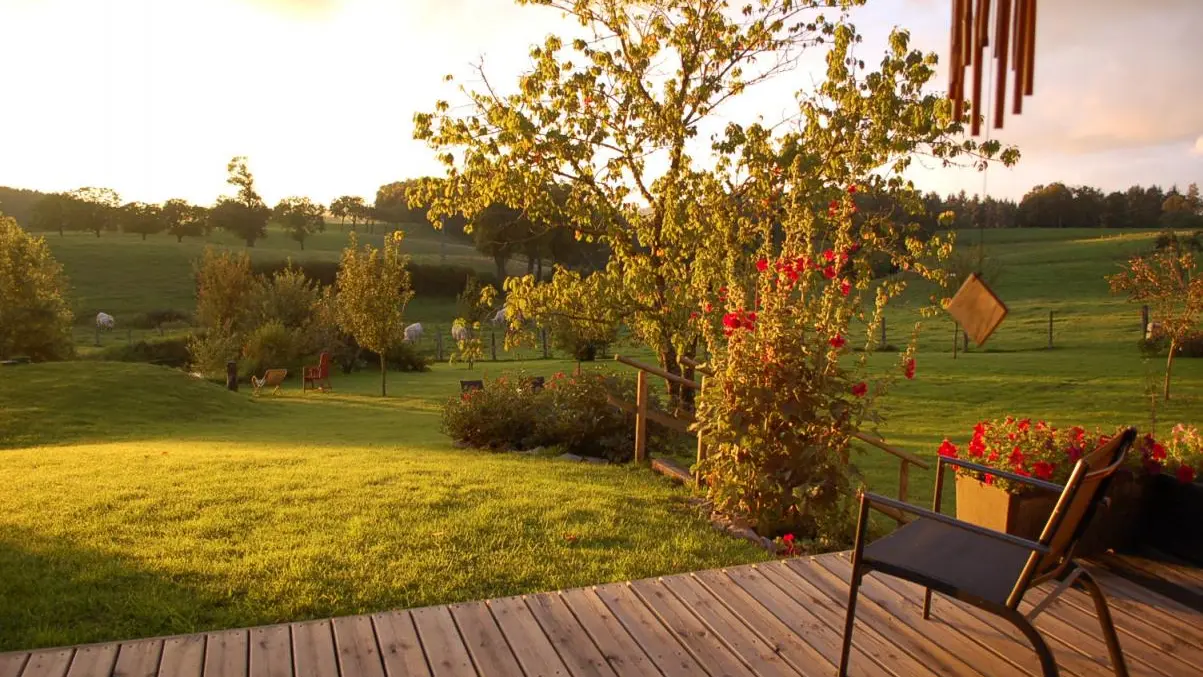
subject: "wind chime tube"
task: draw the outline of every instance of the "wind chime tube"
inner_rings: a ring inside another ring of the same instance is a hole
[[[1036,29],[1037,0],[1026,0],[1027,10],[1025,18],[1027,26],[1025,40],[1027,54],[1024,64],[1026,69],[1024,74],[1025,88],[1024,93],[1028,96],[1033,95]]]
[[[998,58],[997,80],[996,84],[995,119],[994,123],[995,129],[1002,129],[1005,112],[1006,85],[1008,58],[1008,50],[1005,46],[999,53]],[[1011,22],[1011,0],[1000,0],[997,17],[997,43],[1003,45],[1009,45],[1010,38],[1009,33]]]
[[[972,59],[973,75],[973,93],[971,106],[971,134],[975,136],[980,135],[981,122],[983,118],[981,104],[983,61],[985,57],[981,43],[985,33],[981,28],[980,24],[988,15],[979,11],[977,25],[972,24],[972,9],[968,18],[969,24],[974,26],[971,52],[975,53]],[[986,0],[978,0],[978,9],[982,10]]]
[[[955,121],[962,122],[964,113],[963,107],[964,99],[963,85],[964,65],[962,57],[962,45],[963,37],[960,29],[963,4],[968,0],[952,0],[951,5],[952,9],[949,82],[949,94],[953,103],[953,117]]]
[[[1026,41],[1026,22],[1027,0],[1017,0],[1017,6],[1014,15],[1013,31],[1014,35],[1012,61],[1011,68],[1014,76],[1013,103],[1012,114],[1017,115],[1022,114],[1022,106],[1024,74],[1024,63],[1027,54]]]

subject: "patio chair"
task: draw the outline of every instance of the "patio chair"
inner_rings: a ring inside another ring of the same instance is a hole
[[[483,380],[461,380],[460,383],[461,389],[461,393],[465,393],[476,390],[483,390],[484,386]]]
[[[272,394],[279,394],[281,386],[287,375],[287,369],[267,369],[262,378],[251,377],[251,381],[254,395],[259,395],[262,389],[266,387],[272,387]]]
[[[327,352],[321,352],[319,359],[319,364],[315,366],[305,366],[303,369],[303,392],[312,389],[319,390],[324,392],[332,389],[329,378],[330,364],[330,354]]]
[[[840,677],[847,675],[858,590],[863,576],[873,570],[927,587],[922,617],[929,618],[933,590],[1000,616],[1016,626],[1032,644],[1038,656],[1044,677],[1056,677],[1059,670],[1048,646],[1031,621],[1071,585],[1081,585],[1092,597],[1116,677],[1127,677],[1128,673],[1104,595],[1090,573],[1073,559],[1073,551],[1137,434],[1131,427],[1077,462],[1065,486],[942,456],[938,461],[933,510],[918,508],[907,503],[869,493],[862,493],[852,564],[852,574],[839,672]],[[960,521],[939,513],[944,470],[949,464],[1061,494],[1037,542]],[[869,509],[891,508],[918,516],[914,520],[870,544],[864,544]],[[1018,608],[1027,590],[1054,579],[1060,583],[1025,615]]]

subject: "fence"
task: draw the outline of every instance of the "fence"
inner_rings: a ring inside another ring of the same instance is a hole
[[[695,469],[692,475],[695,486],[702,485],[702,478],[698,469],[706,456],[706,446],[702,432],[690,429],[697,420],[692,413],[665,414],[649,407],[649,375],[660,377],[668,381],[700,392],[704,389],[707,377],[713,376],[713,372],[701,364],[688,358],[682,358],[681,362],[702,375],[698,382],[616,354],[615,360],[623,364],[637,369],[636,402],[631,404],[608,393],[607,400],[610,404],[635,415],[635,461],[640,463],[648,460],[647,439],[647,426],[649,421],[691,435],[697,439],[697,455]],[[929,470],[931,465],[919,456],[888,444],[884,439],[858,432],[854,432],[852,438],[899,459],[898,486],[898,500],[906,502],[908,498],[910,465]],[[907,514],[892,508],[883,512],[897,521],[900,525],[911,519]]]

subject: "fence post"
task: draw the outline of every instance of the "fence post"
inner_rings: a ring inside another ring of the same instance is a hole
[[[1142,305],[1141,312],[1141,338],[1143,339],[1148,336],[1149,317],[1149,312],[1148,305]]]
[[[443,344],[441,331],[439,327],[436,326],[434,331],[435,335],[436,349],[436,360],[440,363],[443,359],[443,352],[442,348]]]
[[[237,392],[238,388],[237,369],[237,365],[236,361],[231,360],[226,363],[227,388],[231,391]]]
[[[541,329],[541,333],[542,349],[543,359],[548,359],[549,355],[548,350],[547,329],[545,327]]]
[[[898,500],[903,502],[907,501],[909,485],[909,463],[904,459],[900,459],[899,482],[899,491]]]
[[[491,330],[490,334],[491,340],[491,352],[493,361],[497,361],[497,353],[495,332]]]
[[[954,348],[953,355],[954,361],[957,357],[961,330],[959,324],[954,322],[954,338],[953,346]]]
[[[695,486],[700,487],[702,483],[702,476],[700,467],[705,458],[705,448],[702,431],[700,429],[696,431],[697,442],[696,457],[696,463],[694,473]],[[706,374],[701,374],[699,381],[699,387],[697,391],[699,397],[704,390],[706,382]],[[696,405],[695,407],[695,417],[696,415]]]
[[[646,459],[648,392],[647,373],[640,369],[637,374],[636,413],[635,448],[635,463],[643,463]]]
[[[884,316],[881,319],[881,337],[880,342],[883,349],[887,346],[887,335],[886,320]]]
[[[132,343],[132,329],[127,329],[127,343]]]
[[[963,329],[961,330],[962,344],[962,352],[967,353],[969,352],[969,338],[967,332]]]
[[[95,346],[99,347],[101,345],[100,338],[100,329],[98,324],[95,329]]]
[[[1052,349],[1054,346],[1054,337],[1053,333],[1054,325],[1054,311],[1050,310],[1049,312],[1048,329],[1048,349]]]

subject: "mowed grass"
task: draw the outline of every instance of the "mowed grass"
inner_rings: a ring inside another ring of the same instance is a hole
[[[253,398],[155,366],[68,362],[6,369],[0,399],[0,476],[6,478],[0,511],[0,650],[191,632],[534,592],[761,560],[766,553],[715,531],[687,502],[689,493],[644,469],[568,462],[544,457],[454,449],[438,431],[439,404],[454,393],[467,371],[440,366],[428,374],[392,374],[392,398],[379,399],[375,374],[335,377],[335,393],[302,395],[293,381],[283,396]],[[544,362],[534,374],[569,368],[566,363]]]

